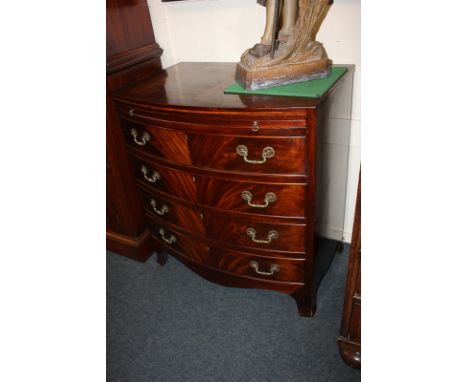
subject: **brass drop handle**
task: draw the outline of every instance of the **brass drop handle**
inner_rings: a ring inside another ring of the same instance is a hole
[[[163,216],[169,212],[169,209],[167,205],[163,204],[160,210],[157,207],[157,203],[155,199],[151,198],[150,202],[153,209],[158,215]]]
[[[258,262],[254,261],[250,261],[250,266],[254,269],[257,274],[263,275],[270,276],[279,271],[280,270],[280,266],[277,264],[272,264],[269,272],[260,271]]]
[[[144,177],[147,181],[151,183],[155,183],[162,178],[161,177],[158,171],[153,171],[153,173],[151,177],[147,175],[149,171],[146,166],[142,165],[140,169]]]
[[[150,141],[150,137],[149,133],[145,131],[142,135],[141,140],[138,137],[138,132],[136,129],[132,128],[131,130],[131,134],[135,143],[140,146],[144,146]]]
[[[279,238],[279,234],[278,232],[274,230],[270,230],[267,237],[267,240],[257,239],[256,238],[256,230],[253,228],[248,228],[246,231],[247,236],[250,237],[253,242],[263,244],[269,244],[273,241],[271,240],[277,239]]]
[[[265,204],[255,204],[251,202],[253,197],[251,192],[247,191],[243,191],[241,194],[242,199],[246,201],[247,201],[248,205],[255,208],[265,208],[269,206],[269,204],[275,202],[277,198],[275,194],[273,192],[269,192],[265,194],[265,199],[264,197]]]
[[[175,236],[171,234],[168,238],[166,235],[166,231],[162,228],[160,228],[159,231],[160,236],[162,240],[169,244],[174,244],[177,240]]]
[[[248,154],[248,148],[244,145],[238,145],[236,148],[236,153],[241,156],[242,156],[245,162],[252,164],[262,164],[266,162],[267,160],[272,158],[275,156],[275,152],[274,148],[270,147],[267,147],[263,148],[262,155],[262,160],[252,160],[247,158]]]

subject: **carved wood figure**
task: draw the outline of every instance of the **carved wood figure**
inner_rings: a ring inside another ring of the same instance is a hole
[[[322,44],[316,40],[316,36],[333,0],[258,0],[258,2],[266,6],[266,23],[264,33],[260,42],[244,52],[236,69],[236,81],[246,89],[252,90],[305,81],[310,79],[328,77],[331,63]]]

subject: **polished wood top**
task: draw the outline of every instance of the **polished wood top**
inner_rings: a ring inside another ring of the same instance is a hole
[[[151,77],[147,78],[116,93],[114,98],[118,100],[134,102],[147,106],[166,107],[178,107],[186,109],[204,108],[213,109],[272,109],[313,108],[322,102],[337,84],[353,72],[354,65],[346,65],[349,70],[323,97],[314,99],[301,97],[288,97],[257,95],[224,94],[223,89],[234,82],[236,63],[208,63],[204,62],[196,63],[184,62],[175,65]]]

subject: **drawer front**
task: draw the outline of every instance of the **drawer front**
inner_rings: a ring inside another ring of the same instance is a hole
[[[123,123],[123,129],[125,138],[129,146],[141,152],[179,164],[230,171],[247,172],[262,174],[305,174],[305,137],[258,137],[206,134],[195,134],[188,132],[129,123]]]
[[[215,268],[239,275],[270,280],[294,282],[304,282],[305,274],[305,259],[274,258],[270,258],[241,252],[237,252],[211,247],[210,254],[210,265]]]
[[[205,236],[204,216],[198,210],[181,204],[169,201],[167,199],[157,196],[152,195],[145,190],[140,189],[143,199],[145,209],[150,217],[173,224],[185,230],[201,237]]]
[[[237,181],[231,181],[210,177],[203,177],[201,176],[196,178],[197,188],[197,194],[199,203],[226,210],[255,214],[275,216],[304,217],[305,185],[289,184],[284,185],[263,183],[253,183]]]
[[[305,225],[294,224],[284,224],[260,223],[256,221],[240,219],[235,219],[220,215],[207,212],[204,217],[206,228],[207,237],[212,239],[230,243],[250,249],[258,249],[274,251],[305,252]]]
[[[202,134],[188,134],[188,139],[191,159],[194,166],[232,171],[249,172],[263,174],[279,174],[284,173],[305,174],[305,138],[301,137],[259,138]]]
[[[117,102],[116,104],[120,118],[123,124],[127,122],[141,124],[150,126],[184,130],[194,132],[202,132],[215,133],[219,131],[242,134],[251,134],[252,136],[265,135],[295,135],[300,134],[305,135],[308,117],[305,111],[301,111],[289,109],[285,110],[252,112],[236,111],[210,113],[206,111],[190,113],[190,112],[159,110],[143,108],[137,105],[133,105]]]
[[[176,250],[176,251],[193,260],[203,264],[209,262],[210,257],[209,253],[210,249],[208,245],[202,241],[192,239],[166,227],[162,224],[151,221],[149,222],[153,236],[157,241],[171,249]]]
[[[135,158],[133,163],[136,176],[141,182],[154,189],[183,199],[192,202],[227,210],[255,214],[275,216],[304,217],[305,185],[296,184],[255,183],[240,181],[229,181],[224,179],[197,175],[188,172],[172,169],[153,163],[149,163]]]
[[[148,163],[148,162],[133,157],[133,165],[136,178],[146,185],[157,190],[195,203],[197,199],[197,192],[195,183],[195,179],[190,173],[167,168],[166,167]]]
[[[175,163],[191,165],[192,163],[189,150],[188,141],[188,135],[181,131],[177,131],[169,129],[159,128],[143,125],[128,123],[124,123],[123,126],[124,135],[128,146],[138,150],[138,151],[171,161]]]

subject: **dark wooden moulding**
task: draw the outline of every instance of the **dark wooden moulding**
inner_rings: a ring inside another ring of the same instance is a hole
[[[236,67],[235,63],[181,63],[116,92],[113,97],[134,176],[134,183],[140,190],[141,213],[146,215],[146,226],[153,237],[159,263],[163,265],[169,253],[206,279],[227,286],[276,290],[291,295],[296,301],[301,316],[312,316],[316,308],[316,293],[319,283],[329,266],[338,243],[317,237],[315,228],[318,179],[315,171],[320,165],[317,161],[318,129],[327,130],[330,118],[350,118],[353,67],[321,98],[314,99],[291,97],[256,96],[224,94],[223,89],[234,81]],[[250,158],[259,158],[264,147],[270,145],[276,148],[276,159],[262,164],[248,164],[235,152],[238,144],[248,145]],[[260,237],[265,237],[272,228],[281,232],[280,239],[268,246],[258,245],[245,239],[245,227],[255,227]],[[243,190],[251,192],[255,203],[261,202],[264,195],[273,189],[279,200],[263,210],[251,208],[240,196]],[[273,263],[279,265],[279,271],[269,276],[258,274],[250,265],[255,260],[262,271],[270,269]],[[166,243],[172,236],[176,236],[177,242]],[[164,215],[164,205],[172,212]],[[145,136],[149,139],[144,145],[135,143],[144,141]],[[158,176],[164,181],[155,181]]]
[[[349,260],[346,286],[345,299],[341,329],[337,341],[341,355],[346,363],[356,368],[361,368],[361,180],[359,179],[358,191],[356,205],[352,239],[352,243]]]

